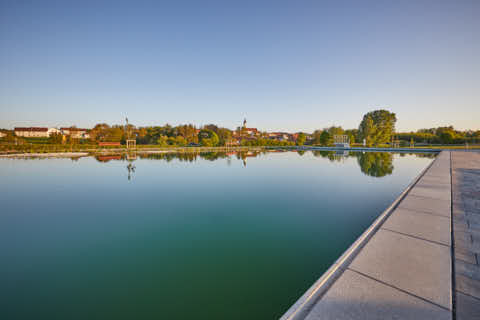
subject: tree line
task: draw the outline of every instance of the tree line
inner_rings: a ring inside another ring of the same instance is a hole
[[[32,138],[24,139],[16,137],[12,131],[2,130],[7,136],[1,139],[5,142],[17,142],[24,140],[31,143],[70,144],[95,144],[99,142],[119,142],[124,144],[127,139],[135,139],[137,144],[150,145],[157,145],[161,147],[198,145],[211,147],[218,146],[224,146],[229,144],[247,146],[277,146],[310,145],[333,146],[335,135],[347,135],[351,145],[359,144],[371,147],[400,142],[401,145],[422,144],[471,144],[480,143],[480,130],[475,131],[471,130],[463,131],[455,130],[453,126],[417,130],[416,132],[396,132],[395,127],[397,119],[395,114],[387,110],[381,109],[366,113],[356,129],[343,129],[340,125],[316,130],[311,134],[301,132],[297,133],[295,139],[281,140],[270,137],[267,132],[260,132],[254,135],[247,135],[244,128],[235,131],[212,124],[198,128],[192,124],[185,124],[174,126],[168,124],[161,126],[136,127],[130,124],[126,126],[122,125],[109,125],[105,123],[96,124],[89,132],[89,139],[72,139],[68,137],[64,137],[60,134],[54,134],[48,138]]]

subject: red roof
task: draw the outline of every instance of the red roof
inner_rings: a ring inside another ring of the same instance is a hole
[[[48,130],[48,128],[40,127],[16,127],[15,126],[14,131],[22,131],[39,132],[47,132]]]
[[[101,146],[119,146],[121,145],[120,142],[99,142],[98,145]]]
[[[108,155],[104,156],[96,156],[97,160],[104,162],[107,162],[111,160],[122,160],[121,155]]]

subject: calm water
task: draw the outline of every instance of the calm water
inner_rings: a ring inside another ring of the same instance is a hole
[[[157,155],[128,161],[120,156],[98,158],[26,160],[0,159],[0,319],[275,319],[281,316],[432,160],[433,155],[405,155],[382,153],[353,154],[277,152],[265,154],[249,154]]]

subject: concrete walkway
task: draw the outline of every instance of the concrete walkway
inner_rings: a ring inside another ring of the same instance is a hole
[[[452,302],[452,234],[451,229],[452,215],[451,152],[444,151],[439,154],[431,165],[390,208],[386,210],[362,236],[344,254],[287,312],[281,319],[285,320],[346,319],[450,319],[454,316]],[[464,211],[465,223],[462,232],[464,242],[455,242],[456,247],[462,245],[463,262],[478,266],[475,254],[480,252],[480,235],[475,232],[475,242],[467,234],[480,226],[480,220],[476,220],[468,213]],[[471,309],[472,299],[480,298],[480,287],[468,283],[461,292],[461,299],[457,298],[459,310],[464,304]],[[463,209],[468,208],[480,209],[480,202],[478,197],[480,176],[477,171],[467,173],[477,188],[474,192],[464,191],[478,200],[465,200]],[[469,266],[460,267],[455,264],[455,270],[464,272],[459,276],[480,280],[478,270],[474,271]],[[460,153],[469,158],[473,153]],[[470,163],[461,168],[468,169]]]
[[[471,319],[480,319],[480,268],[479,264],[480,248],[480,153],[452,152],[452,191],[453,203],[452,203],[454,246],[454,269],[455,277],[454,286],[455,290],[454,301],[455,312],[457,320]]]

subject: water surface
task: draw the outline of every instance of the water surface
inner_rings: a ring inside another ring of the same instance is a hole
[[[67,159],[0,159],[0,319],[277,319],[283,314],[432,160],[433,155],[415,155],[380,153],[352,153],[345,155],[328,152],[275,152],[262,154],[249,152],[238,154],[159,154],[147,156],[130,155],[128,161],[124,155]]]

